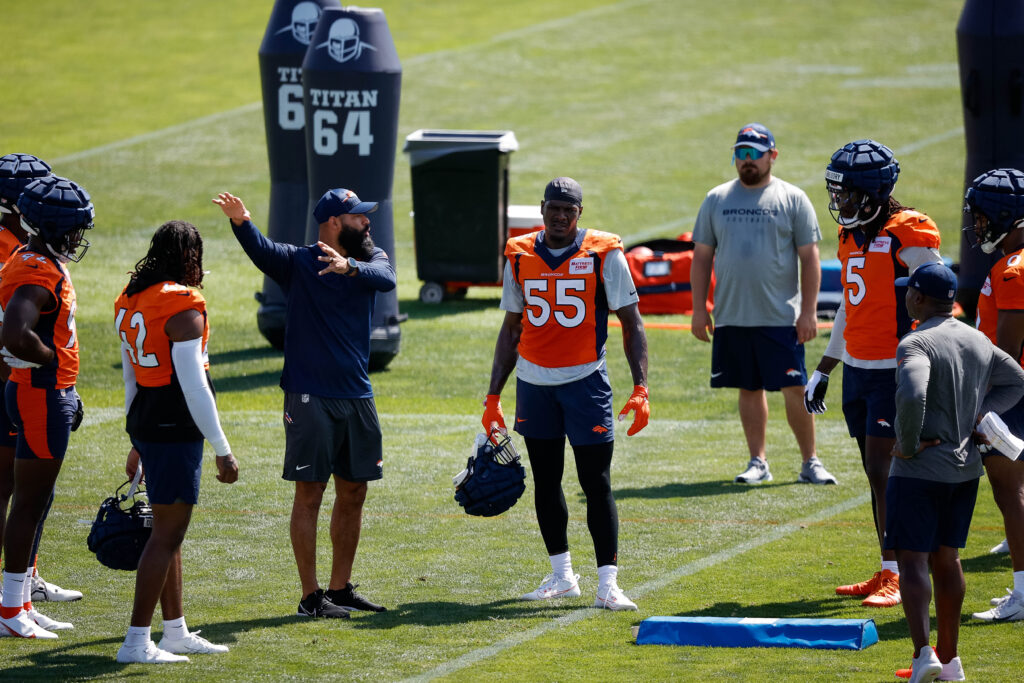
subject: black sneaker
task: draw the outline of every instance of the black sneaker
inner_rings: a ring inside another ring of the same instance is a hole
[[[327,599],[323,589],[319,589],[302,599],[298,605],[297,616],[319,618],[350,618],[348,611],[337,606]]]
[[[342,589],[329,589],[325,594],[326,600],[336,606],[345,610],[382,612],[386,611],[386,607],[373,603],[354,590],[359,584],[354,585],[350,582]]]

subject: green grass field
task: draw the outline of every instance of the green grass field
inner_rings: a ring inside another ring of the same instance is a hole
[[[283,449],[278,380],[282,360],[256,332],[254,294],[263,284],[209,199],[224,189],[246,198],[258,223],[265,225],[269,184],[256,58],[271,2],[179,0],[175,3],[56,0],[45,6],[4,2],[0,36],[4,59],[0,152],[34,152],[92,192],[98,215],[89,256],[71,269],[77,286],[87,423],[74,437],[44,539],[40,567],[47,579],[87,593],[79,603],[44,605],[44,612],[77,625],[57,642],[0,642],[0,678],[14,680],[154,678],[172,680],[709,680],[887,680],[910,659],[911,647],[901,610],[871,611],[833,593],[834,585],[865,579],[877,564],[866,481],[838,409],[838,381],[829,411],[818,423],[819,452],[840,487],[795,486],[799,459],[776,395],[768,436],[775,483],[751,490],[730,484],[747,459],[733,392],[708,389],[709,348],[680,331],[649,330],[652,423],[640,436],[618,439],[612,478],[620,514],[620,584],[641,606],[638,614],[589,610],[597,583],[583,501],[571,466],[565,474],[572,546],[585,597],[553,605],[518,602],[549,569],[529,498],[498,519],[469,518],[453,503],[450,477],[462,468],[477,427],[501,313],[496,289],[472,288],[466,300],[430,307],[417,301],[408,163],[399,151],[395,166],[395,234],[403,349],[387,370],[372,375],[385,434],[385,479],[371,487],[354,579],[391,611],[336,624],[295,619],[299,588],[286,532],[292,489],[279,478]],[[957,259],[964,153],[955,42],[959,0],[761,3],[677,0],[467,2],[382,2],[404,69],[400,137],[420,128],[514,129],[522,148],[511,157],[511,202],[534,205],[551,176],[572,175],[587,191],[585,225],[620,232],[628,243],[689,230],[706,190],[734,176],[729,150],[739,125],[757,119],[772,127],[781,151],[775,174],[806,189],[827,235],[821,251],[829,259],[836,248],[821,176],[831,152],[849,140],[870,136],[892,146],[903,167],[896,196],[933,216],[943,230],[944,255]],[[241,462],[241,481],[228,488],[204,473],[203,494],[184,548],[188,624],[232,652],[166,668],[118,665],[113,659],[128,624],[135,575],[102,568],[84,545],[99,502],[124,479],[123,398],[111,305],[157,225],[174,217],[193,221],[205,235],[212,366],[224,426]],[[882,641],[864,652],[637,647],[629,628],[654,615],[874,617]],[[959,651],[971,680],[1018,681],[1022,624],[990,625],[968,619],[1010,584],[1009,559],[986,553],[1003,535],[1001,520],[984,481],[964,561],[968,586]],[[613,329],[608,359],[618,406],[628,394],[631,380]],[[321,579],[328,557],[327,510],[321,524]],[[816,362],[828,338],[809,344],[809,362]],[[658,316],[654,322],[686,322],[682,316]]]

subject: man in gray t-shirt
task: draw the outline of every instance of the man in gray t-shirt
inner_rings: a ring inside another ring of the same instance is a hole
[[[896,551],[904,610],[914,647],[913,671],[917,676],[925,672],[960,674],[963,669],[956,655],[960,613],[966,589],[957,549],[965,546],[983,465],[974,434],[979,417],[990,411],[1001,413],[1016,404],[1024,394],[1024,371],[1016,361],[989,341],[983,333],[951,317],[956,290],[956,276],[944,264],[931,262],[920,266],[908,277],[895,280],[896,287],[907,286],[906,307],[911,317],[921,321],[916,330],[903,337],[897,348],[896,439],[886,493],[886,517],[884,549]],[[931,591],[929,564],[935,577],[937,652],[929,647],[929,606]]]
[[[694,307],[691,330],[696,338],[707,343],[713,334],[710,386],[739,388],[739,412],[750,455],[748,466],[734,481],[753,484],[773,480],[766,459],[765,436],[768,413],[766,391],[782,391],[788,420],[804,460],[799,478],[801,482],[833,485],[837,482],[816,457],[814,419],[804,408],[802,394],[807,380],[803,343],[817,336],[816,307],[821,275],[817,244],[822,237],[812,205],[803,190],[771,175],[778,153],[772,133],[760,123],[750,123],[740,130],[733,148],[738,178],[711,189],[702,204],[693,230],[694,250],[691,277]],[[715,276],[714,318],[712,322],[708,299],[712,268]]]

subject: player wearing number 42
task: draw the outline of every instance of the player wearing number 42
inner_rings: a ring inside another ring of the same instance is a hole
[[[131,625],[116,660],[120,662],[156,663],[187,662],[187,654],[220,653],[229,650],[188,631],[184,618],[181,546],[198,498],[205,437],[216,452],[217,480],[230,484],[238,479],[238,464],[222,431],[209,372],[207,348],[209,329],[205,300],[201,294],[203,243],[196,227],[184,221],[169,221],[156,230],[146,256],[138,262],[128,284],[115,302],[115,329],[120,338],[125,397],[126,427],[132,443],[125,469],[130,478],[142,467],[153,512],[153,530],[139,561]],[[163,637],[158,647],[151,639],[151,620],[158,599],[163,614]]]
[[[525,601],[580,596],[579,575],[573,574],[567,537],[568,510],[561,486],[566,436],[572,446],[579,480],[586,497],[588,526],[594,543],[599,582],[594,606],[614,610],[638,609],[617,585],[618,516],[609,478],[613,448],[612,396],[605,363],[608,312],[613,310],[621,323],[624,345],[634,384],[633,392],[619,416],[620,421],[631,411],[635,417],[627,435],[637,434],[648,423],[647,346],[638,300],[618,235],[577,227],[583,210],[581,185],[571,178],[559,177],[547,184],[541,206],[544,231],[508,240],[501,307],[506,313],[495,348],[490,384],[482,420],[485,433],[505,428],[499,395],[514,367],[517,375],[516,431],[524,437],[534,478],[536,514],[552,570],[537,589],[522,596]]]

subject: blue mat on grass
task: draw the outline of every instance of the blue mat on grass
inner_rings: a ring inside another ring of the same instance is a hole
[[[636,639],[638,645],[653,644],[722,647],[780,647],[860,650],[878,642],[878,633],[872,619],[753,618],[721,617],[651,617],[640,623]]]

